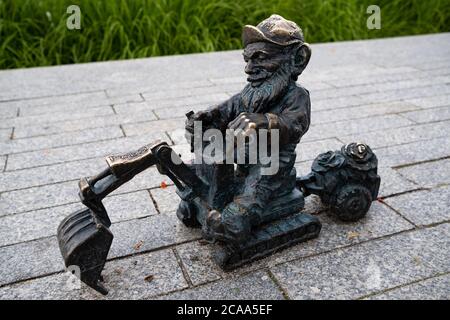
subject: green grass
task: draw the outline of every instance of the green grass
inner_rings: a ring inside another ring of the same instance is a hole
[[[145,57],[163,55],[234,49],[241,48],[241,29],[244,24],[256,24],[274,12],[297,22],[303,29],[307,41],[311,43],[318,42],[374,38],[450,31],[450,0],[248,0],[244,1],[234,0],[0,0],[0,69],[14,68]],[[381,7],[382,30],[368,30],[366,26],[366,7],[374,2]],[[70,30],[66,29],[67,7],[71,4],[79,5],[82,13],[81,30]]]

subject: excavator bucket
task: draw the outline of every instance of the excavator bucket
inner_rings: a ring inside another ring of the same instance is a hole
[[[102,294],[106,295],[108,291],[101,283],[102,278],[101,273],[106,261],[108,253],[112,243],[113,235],[106,224],[91,209],[87,208],[73,213],[65,218],[60,224],[57,231],[57,235],[60,249],[66,266],[69,270],[73,270],[78,267],[80,280]]]

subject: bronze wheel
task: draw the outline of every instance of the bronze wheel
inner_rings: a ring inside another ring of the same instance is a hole
[[[368,189],[362,186],[358,185],[346,185],[339,191],[334,208],[334,211],[340,220],[345,221],[356,221],[364,217],[368,211],[370,207],[372,200],[371,194]]]

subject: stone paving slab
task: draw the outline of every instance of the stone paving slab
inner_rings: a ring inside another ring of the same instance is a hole
[[[408,100],[406,101],[424,108],[434,108],[448,106],[450,105],[450,95],[448,94],[441,93],[434,96],[430,96],[419,98]]]
[[[165,188],[157,188],[150,190],[151,195],[158,207],[158,211],[163,214],[167,213],[172,214],[177,210],[179,203],[179,198],[176,192],[176,186],[169,186]]]
[[[402,126],[412,125],[414,123],[407,119],[395,114],[389,115],[376,116],[370,117],[370,123],[367,118],[348,120],[335,122],[331,125],[326,123],[311,126],[308,132],[304,135],[303,141],[317,140],[332,137],[339,137],[354,134],[354,135],[369,132],[379,131]]]
[[[125,124],[122,127],[124,131],[127,136],[132,136],[145,134],[154,130],[158,128],[164,128],[167,132],[171,132],[179,128],[183,128],[185,123],[185,118],[180,117],[175,119],[158,120],[157,122],[149,121],[150,122],[145,121],[145,122]]]
[[[82,177],[96,174],[107,166],[104,158],[97,158],[78,161],[74,161],[45,166],[31,168],[13,171],[7,171],[0,175],[0,192],[23,189],[33,187],[73,180],[78,180]],[[45,171],[45,175],[41,174]]]
[[[298,145],[296,149],[297,155],[296,161],[301,161],[312,160],[319,154],[331,150],[339,150],[343,143],[335,138],[329,138],[331,139],[317,140],[318,141],[305,142]]]
[[[215,94],[211,94],[199,96],[191,96],[172,99],[162,100],[155,104],[154,108],[157,115],[159,119],[163,119],[172,118],[174,114],[170,114],[170,108],[174,108],[178,107],[205,104],[211,105],[219,103],[229,98],[230,95],[223,93],[217,93]],[[166,112],[169,111],[169,113]]]
[[[145,93],[150,94],[154,92],[160,92],[164,93],[181,90],[187,89],[209,87],[214,85],[214,83],[207,79],[197,79],[190,81],[184,81],[182,78],[177,81],[168,82],[163,85],[156,82],[150,82],[144,81],[131,86],[122,85],[117,87],[115,86],[106,89],[105,91],[108,97],[117,97],[126,96],[132,93],[138,94]]]
[[[436,84],[438,85],[433,85],[416,88],[412,88],[397,90],[390,90],[383,92],[369,93],[360,96],[368,103],[376,103],[393,101],[413,99],[416,99],[424,97],[430,97],[438,95],[448,95],[450,92],[450,85],[446,84]]]
[[[0,172],[3,172],[5,168],[6,164],[6,156],[0,156]]]
[[[110,115],[114,113],[110,106],[103,106],[101,107],[91,108],[87,110],[81,110],[81,111],[77,109],[70,112],[70,110],[66,111],[60,111],[51,113],[19,117],[11,118],[3,120],[0,126],[3,128],[6,127],[16,127],[34,125],[39,124],[43,125],[55,122],[77,119],[88,119],[92,117],[106,115]]]
[[[41,166],[85,159],[90,158],[103,157],[117,153],[121,153],[125,150],[130,150],[137,149],[141,146],[157,140],[168,141],[167,136],[162,132],[156,132],[133,138],[125,138],[113,139],[102,141],[98,141],[70,146],[26,152],[19,154],[14,154],[10,155],[10,160],[6,170],[14,170],[30,168]]]
[[[111,230],[116,236],[116,240],[113,243],[108,257],[113,258],[161,248],[184,242],[195,240],[200,238],[200,230],[191,230],[180,224],[174,213],[170,215],[158,215],[140,219],[127,221],[115,224],[111,226]]]
[[[78,282],[75,277],[68,272],[55,275],[24,281],[20,283],[6,286],[0,288],[0,299],[5,300],[63,300],[80,299]],[[54,289],[58,287],[58,291]]]
[[[31,106],[27,108],[20,107],[20,114],[23,116],[28,116],[50,114],[56,112],[60,112],[62,109],[67,111],[78,112],[82,110],[86,112],[92,112],[93,110],[106,109],[110,109],[109,107],[113,105],[128,103],[138,103],[144,101],[142,97],[138,94],[133,94],[122,97],[101,99],[101,100],[92,99],[81,103],[80,102],[68,100],[63,103],[46,105],[40,106]]]
[[[398,172],[398,170],[395,170],[388,167],[380,167],[378,170],[378,174],[382,177],[380,185],[379,197],[385,197],[410,191],[419,189],[421,186],[407,179]]]
[[[182,289],[188,286],[179,267],[176,258],[170,249],[112,261],[105,266],[103,277],[108,284],[109,294],[105,297],[95,292],[79,281],[68,273],[62,273],[48,277],[30,280],[18,285],[7,286],[0,289],[0,297],[3,299],[54,299],[58,300],[65,299],[146,299],[159,294]],[[42,289],[47,289],[42,292]]]
[[[385,202],[413,223],[420,226],[433,224],[450,220],[450,186],[446,186],[433,189],[408,193],[384,200]]]
[[[280,300],[284,299],[282,293],[273,282],[268,274],[264,272],[255,272],[255,273],[247,275],[234,279],[230,279],[189,289],[163,296],[162,299],[169,299],[173,300],[180,299],[190,300],[195,299],[232,300]]]
[[[49,95],[40,97],[36,97],[32,99],[19,99],[11,101],[7,101],[0,103],[0,107],[9,107],[13,106],[18,107],[24,109],[42,106],[47,106],[52,105],[54,106],[70,102],[77,103],[83,105],[92,101],[99,103],[105,102],[107,97],[104,91],[92,91],[90,92],[80,92],[75,94],[53,95]]]
[[[430,140],[434,138],[446,137],[448,128],[450,128],[450,121],[444,121],[440,122],[436,122],[416,125],[412,125],[404,127],[388,129],[377,132],[377,134],[369,133],[361,133],[343,136],[339,138],[345,141],[357,141],[355,140],[363,141],[368,144],[373,148],[398,145],[425,140]]]
[[[55,207],[37,210],[5,216],[0,218],[0,246],[13,244],[56,235],[57,228],[61,220],[71,213],[84,208],[80,202]],[[155,207],[147,191],[139,191],[137,192],[108,196],[103,202],[113,223],[122,221],[135,219],[157,214]]]
[[[444,67],[448,67],[448,62],[449,62],[448,58],[431,62],[430,61],[423,63],[419,66],[419,69],[426,70],[433,70]]]
[[[442,107],[430,109],[413,111],[404,113],[401,115],[415,122],[420,123],[434,122],[448,120],[450,119],[450,106],[445,107]],[[450,105],[450,100],[448,104]]]
[[[355,95],[350,96],[330,98],[316,99],[312,96],[311,99],[312,111],[317,111],[330,110],[350,107],[354,106],[358,106],[370,104],[374,104],[371,102],[367,103],[362,97]]]
[[[23,242],[9,246],[0,247],[0,286],[11,283],[57,272],[64,269],[64,263],[61,257],[56,237],[52,237],[28,242]]]
[[[410,233],[399,234],[385,239],[377,240],[302,260],[291,262],[272,268],[272,272],[291,298],[296,299],[353,299],[376,293],[388,288],[406,284],[442,272],[450,272],[450,255],[448,250],[449,240],[448,236],[449,228],[447,224]]]
[[[366,77],[370,75],[382,75],[415,71],[416,69],[409,66],[405,67],[386,68],[386,67],[377,65],[371,61],[367,60],[363,61],[359,60],[352,63],[337,65],[332,63],[333,67],[332,69],[322,68],[332,61],[321,61],[322,65],[314,64],[309,69],[313,74],[307,74],[306,79],[310,77],[317,80],[327,81],[351,78],[351,75],[357,74],[362,77]],[[346,43],[341,43],[347,49],[353,46],[348,42]],[[320,58],[320,55],[326,52],[321,52],[314,58]],[[346,58],[350,58],[351,54],[346,56]],[[320,73],[314,73],[319,70],[320,70]],[[354,54],[352,58],[355,58]]]
[[[225,99],[212,99],[208,98],[203,102],[199,102],[197,99],[197,103],[192,104],[187,104],[183,103],[179,106],[175,106],[170,108],[163,107],[161,108],[157,108],[153,110],[159,119],[173,119],[175,114],[178,117],[183,117],[185,121],[185,114],[191,111],[197,112],[198,111],[203,110],[212,105],[216,105]],[[189,97],[190,100],[194,98]]]
[[[387,166],[396,167],[410,165],[416,163],[435,160],[448,157],[450,152],[450,137],[443,137],[429,140],[408,143],[400,145],[383,147],[374,149],[377,155],[378,159],[380,159],[379,166]]]
[[[336,89],[313,91],[311,94],[312,97],[318,99],[323,98],[338,97],[342,97],[348,95],[356,95],[372,94],[376,92],[383,93],[387,91],[398,90],[402,89],[419,88],[425,86],[429,86],[444,83],[448,83],[450,80],[450,76],[444,75],[446,76],[440,76],[422,79],[413,79],[401,81],[390,82],[371,84],[356,85],[351,87],[337,88]]]
[[[63,183],[69,181],[77,181],[82,177],[91,176],[96,174],[107,167],[104,157],[100,158],[88,159],[84,160],[60,163],[57,164],[13,171],[7,171],[0,175],[0,192],[25,189],[33,187],[37,187],[58,183]],[[121,188],[115,192],[122,193],[157,187],[159,187],[163,177],[160,176],[155,168],[151,168],[137,176],[132,180]],[[41,174],[45,171],[45,175]]]
[[[177,219],[174,215],[156,215],[145,218],[131,220],[115,223],[110,227],[115,236],[111,249],[108,255],[109,259],[132,255],[152,250],[160,249],[181,243],[194,240],[198,240],[200,236],[198,232],[190,230],[179,224]],[[23,242],[7,246],[0,247],[0,286],[10,283],[43,276],[63,271],[64,267],[56,237],[52,236],[27,242]]]
[[[1,217],[0,218],[0,246],[10,245],[56,235],[56,231],[60,221],[69,214],[84,207],[79,203],[73,203],[71,204],[49,208],[36,210],[24,213],[18,213]]]
[[[46,208],[79,201],[78,194],[78,181],[71,181],[59,183],[49,185],[17,190],[3,193],[0,196],[0,216],[35,210],[37,209]]]
[[[62,110],[73,112],[74,111],[78,112],[82,111],[89,112],[94,109],[109,109],[108,106],[115,104],[130,102],[136,102],[143,101],[143,98],[138,94],[129,94],[124,96],[109,98],[103,90],[98,92],[76,93],[77,94],[52,96],[40,98],[12,101],[0,102],[0,108],[8,108],[15,107],[19,108],[19,115],[26,117],[35,116],[39,119],[42,119],[37,116],[47,115],[55,112],[60,114]]]
[[[129,114],[134,115],[138,114],[143,115],[148,114],[152,116],[152,120],[157,119],[155,113],[151,110],[153,109],[152,104],[148,101],[144,101],[142,102],[134,103],[118,104],[113,106],[114,109],[117,114],[121,115],[125,115]]]
[[[12,118],[16,117],[19,111],[20,110],[16,107],[2,108],[0,103],[0,119],[5,119]]]
[[[450,183],[450,159],[443,159],[443,160],[428,162],[405,167],[399,168],[397,171],[403,176],[419,185],[423,187],[433,187],[441,185]]]
[[[0,147],[2,143],[4,141],[10,140],[12,133],[12,128],[6,128],[4,129],[0,129]]]
[[[63,108],[66,113],[69,112],[80,113],[80,111],[100,116],[102,115],[102,110],[105,115],[109,114],[112,105],[127,103],[138,103],[144,101],[142,97],[138,94],[120,98],[97,100],[91,100],[87,102],[80,103],[80,102],[70,100],[56,104],[37,106],[21,107],[19,113],[21,117],[28,118],[34,117],[39,120],[54,113],[60,113]],[[47,120],[53,119],[51,118]]]
[[[106,298],[218,299],[349,298],[385,299],[414,298],[448,298],[448,246],[449,224],[448,207],[450,142],[448,137],[450,97],[450,33],[433,35],[313,45],[313,57],[298,82],[310,91],[312,103],[312,125],[299,146],[296,166],[298,175],[308,174],[313,159],[319,153],[340,148],[343,143],[362,140],[370,144],[379,158],[379,173],[382,179],[378,201],[374,203],[367,217],[356,223],[340,223],[315,196],[308,197],[304,211],[318,216],[324,226],[319,237],[228,273],[223,272],[211,260],[211,245],[205,245],[198,230],[191,230],[180,224],[175,215],[179,200],[172,182],[151,167],[107,197],[105,203],[112,220],[115,237],[104,274],[112,294]],[[77,194],[77,182],[80,177],[94,175],[105,168],[104,156],[129,151],[158,139],[167,141],[186,162],[192,157],[184,136],[185,112],[201,110],[222,101],[240,91],[245,84],[244,64],[240,50],[222,52],[61,66],[0,71],[0,157],[0,298],[67,299],[103,299],[84,285],[79,289],[73,287],[73,280],[65,272],[55,236],[57,226],[62,217],[81,207]]]
[[[247,83],[245,75],[241,75],[243,76],[224,78],[210,79],[210,81],[226,91],[226,93],[233,95],[238,91],[240,91]],[[316,91],[320,90],[331,89],[335,86],[325,83],[324,81],[303,79],[303,78],[299,80],[298,79],[297,83],[302,86],[307,87],[309,91]]]
[[[391,82],[395,82],[405,80],[411,80],[424,78],[428,78],[441,75],[450,75],[450,70],[448,66],[443,68],[423,71],[415,68],[407,67],[392,67],[388,69],[384,69],[382,73],[376,75],[352,77],[352,74],[346,75],[342,75],[337,79],[325,79],[326,83],[330,83],[334,87],[340,88],[343,87],[350,87],[365,84],[374,84]]]
[[[410,103],[402,102],[387,102],[389,103],[380,104],[366,105],[343,108],[341,108],[338,113],[334,110],[325,110],[311,113],[311,121],[313,124],[326,123],[330,123],[345,120],[349,120],[363,118],[369,118],[373,116],[388,114],[402,113],[410,111],[419,109],[419,107],[414,105]]]
[[[27,139],[20,139],[10,140],[6,142],[0,142],[0,149],[2,154],[12,154],[32,151],[37,150],[50,149],[65,146],[81,144],[94,141],[99,141],[123,137],[123,133],[119,126],[111,127],[91,129],[75,132],[64,133],[47,136],[35,137]]]
[[[173,100],[179,101],[180,98],[192,97],[197,98],[212,95],[214,98],[215,94],[219,94],[219,98],[225,91],[222,86],[205,86],[203,87],[189,87],[176,90],[161,90],[149,92],[143,92],[142,95],[146,101],[150,104],[160,105],[164,105],[168,104]],[[197,99],[193,102],[196,103]]]
[[[373,296],[367,299],[378,300],[450,300],[450,274],[435,277],[421,281],[397,288],[381,294]]]
[[[187,284],[176,258],[172,250],[168,249],[119,260],[110,261],[104,271],[105,280],[111,293],[106,297],[94,292],[84,285],[81,294],[82,298],[95,299],[146,299],[159,294],[187,288]]]
[[[19,127],[15,128],[14,135],[15,139],[24,138],[28,138],[36,136],[40,136],[56,134],[65,132],[82,131],[78,134],[83,135],[83,132],[87,129],[103,128],[106,127],[123,125],[129,123],[135,123],[141,121],[149,121],[156,120],[156,116],[151,112],[150,112],[135,114],[132,113],[116,115],[118,114],[113,114],[101,116],[97,116],[90,119],[92,121],[86,121],[85,119],[71,120],[64,121],[42,125],[31,125],[23,127]],[[153,122],[152,125],[157,125],[157,122]]]

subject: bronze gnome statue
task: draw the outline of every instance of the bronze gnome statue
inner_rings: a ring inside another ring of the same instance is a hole
[[[319,218],[302,212],[306,195],[315,194],[343,221],[355,221],[364,217],[378,194],[380,179],[377,173],[377,158],[368,145],[361,143],[349,143],[337,151],[329,151],[319,155],[313,163],[311,173],[305,176],[297,176],[295,166],[297,145],[310,126],[311,106],[309,92],[296,82],[309,62],[311,50],[297,24],[274,14],[256,26],[247,25],[243,29],[244,58],[248,84],[238,93],[226,101],[204,111],[187,113],[186,136],[196,159],[185,164],[166,142],[156,142],[129,153],[106,157],[108,167],[97,176],[80,179],[80,199],[87,208],[73,213],[63,220],[58,228],[58,240],[66,266],[78,266],[81,280],[104,295],[108,293],[101,280],[101,275],[113,238],[109,227],[111,223],[101,199],[150,166],[156,165],[160,173],[168,176],[174,183],[181,201],[177,211],[178,218],[188,227],[201,228],[203,237],[212,243],[213,257],[223,269],[232,269],[292,245],[318,236],[321,228]]]
[[[243,41],[245,48],[243,54],[246,64],[245,71],[248,76],[248,83],[242,91],[223,103],[206,111],[197,112],[192,118],[203,122],[206,127],[213,127],[223,131],[227,128],[234,130],[241,129],[244,135],[251,129],[256,130],[265,129],[271,131],[275,129],[279,130],[279,168],[277,174],[261,175],[261,164],[237,164],[237,174],[243,177],[242,185],[233,194],[221,212],[208,217],[206,222],[213,238],[238,242],[245,242],[253,227],[267,221],[265,210],[269,201],[291,194],[296,184],[296,173],[294,167],[296,156],[295,149],[301,138],[308,130],[310,122],[310,100],[308,91],[295,83],[308,63],[311,53],[310,47],[305,43],[300,29],[296,24],[277,15],[273,15],[255,27],[248,25],[243,28]],[[229,171],[223,174],[233,175],[234,171]],[[187,130],[192,130],[189,122]],[[271,215],[272,220],[279,217]]]

